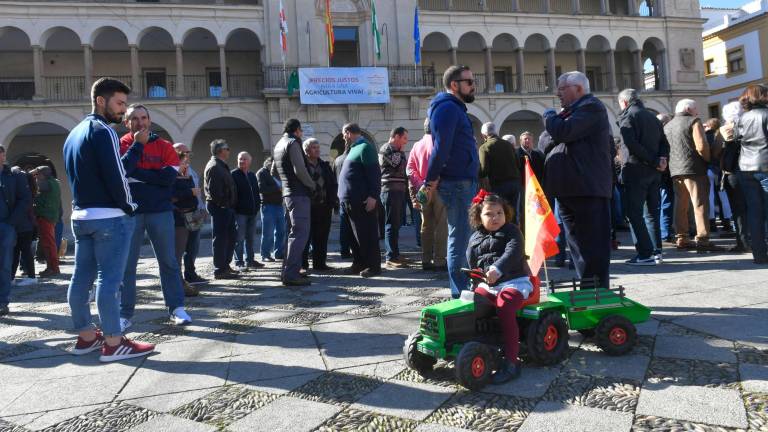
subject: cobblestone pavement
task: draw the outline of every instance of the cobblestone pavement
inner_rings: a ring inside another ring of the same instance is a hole
[[[278,264],[271,264],[235,282],[213,281],[203,287],[201,297],[187,299],[187,307],[195,322],[186,327],[169,326],[158,284],[157,265],[146,252],[139,266],[139,304],[130,337],[158,344],[156,353],[147,358],[100,365],[96,353],[78,358],[67,353],[73,342],[66,300],[66,277],[31,288],[13,289],[11,315],[0,320],[0,431],[48,430],[53,431],[277,431],[396,430],[400,431],[681,430],[768,430],[768,267],[754,267],[749,256],[669,251],[662,266],[634,268],[620,263],[632,255],[626,245],[615,255],[612,268],[615,284],[623,284],[632,298],[654,308],[653,319],[639,326],[640,342],[633,352],[623,357],[608,357],[577,333],[571,332],[569,358],[555,367],[524,366],[522,377],[509,384],[471,392],[456,385],[450,364],[440,364],[426,377],[404,368],[401,348],[407,334],[416,330],[420,307],[444,300],[448,294],[446,276],[413,269],[390,270],[370,281],[336,273],[314,274],[312,287],[286,289],[277,283]],[[416,259],[412,230],[405,227],[407,255]],[[211,274],[210,256],[199,259],[200,274]],[[551,279],[572,277],[567,269],[549,269]],[[346,266],[335,253],[330,262],[337,267]],[[71,259],[63,267],[64,274],[71,275]]]

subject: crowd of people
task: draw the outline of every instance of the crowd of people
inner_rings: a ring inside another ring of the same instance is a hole
[[[67,296],[77,337],[74,355],[101,350],[101,361],[115,361],[149,354],[155,346],[124,338],[136,310],[136,268],[145,236],[149,239],[159,270],[160,285],[171,324],[186,325],[193,320],[184,307],[185,297],[200,295],[199,284],[207,282],[195,269],[202,226],[211,218],[214,279],[236,279],[275,260],[281,260],[280,280],[286,287],[311,285],[309,268],[318,273],[334,270],[328,263],[328,241],[334,212],[339,213],[341,255],[353,263],[340,271],[365,278],[417,264],[401,253],[399,239],[407,208],[420,216],[417,239],[421,248],[421,269],[448,272],[452,297],[459,298],[470,282],[461,270],[469,265],[483,269],[491,291],[483,293],[498,306],[505,330],[507,362],[496,374],[499,382],[519,376],[515,311],[531,291],[531,275],[523,249],[525,167],[527,162],[543,186],[561,228],[555,265],[564,266],[568,260],[579,278],[608,288],[611,249],[616,247],[615,232],[627,220],[636,252],[627,265],[662,265],[663,240],[673,242],[676,248],[710,252],[724,250],[709,239],[715,227],[715,202],[719,202],[721,230],[735,232],[734,252],[752,251],[755,264],[768,264],[765,235],[768,204],[768,88],[758,85],[748,86],[738,101],[724,107],[722,124],[714,118],[702,123],[694,100],[679,100],[674,114],[658,114],[645,107],[636,90],[626,89],[617,94],[621,112],[613,129],[605,105],[591,93],[588,78],[581,72],[565,72],[557,81],[561,107],[543,112],[544,130],[536,145],[532,132],[501,136],[495,123],[483,123],[479,146],[466,107],[474,101],[475,80],[468,66],[450,66],[443,75],[444,90],[431,100],[422,136],[406,155],[409,131],[401,126],[392,129],[388,141],[377,150],[355,122],[343,125],[344,152],[331,163],[321,159],[318,139],[304,136],[299,119],[288,119],[272,154],[255,173],[251,154],[239,152],[234,170],[230,168],[230,147],[225,139],[210,142],[210,157],[202,177],[190,167],[191,150],[183,143],[172,143],[151,132],[151,110],[142,104],[127,105],[130,89],[118,80],[103,77],[92,86],[93,112],[71,131],[64,145],[64,164],[73,196],[71,223],[75,242],[75,264]],[[61,216],[60,185],[49,165],[25,171],[7,166],[5,148],[0,148],[0,315],[7,315],[11,283],[19,263],[25,275],[13,283],[22,286],[35,278],[32,244],[36,236],[46,267],[40,277],[59,275],[55,227]],[[96,300],[101,326],[93,326],[89,303]],[[129,131],[120,138],[109,124],[123,123]],[[261,225],[261,240],[256,239],[259,218]],[[384,239],[383,261],[379,239]]]

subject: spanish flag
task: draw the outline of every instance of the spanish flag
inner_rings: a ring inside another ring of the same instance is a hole
[[[526,180],[524,209],[525,213],[525,253],[529,258],[528,263],[533,275],[537,275],[546,258],[556,255],[559,251],[555,239],[560,232],[559,227],[546,197],[530,165],[530,160],[526,156],[525,169],[525,180]]]
[[[325,17],[325,22],[328,44],[328,53],[329,59],[332,59],[334,54],[334,46],[335,42],[333,26],[331,14],[331,9],[330,0],[326,0]]]

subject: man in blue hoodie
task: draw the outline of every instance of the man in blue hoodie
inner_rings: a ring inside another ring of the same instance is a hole
[[[611,247],[610,226],[610,202],[612,194],[613,166],[611,152],[613,141],[606,109],[602,102],[590,93],[589,81],[583,73],[576,71],[565,73],[558,78],[558,94],[563,110],[557,113],[553,108],[543,112],[547,131],[556,145],[547,156],[545,163],[544,188],[549,197],[558,200],[560,216],[563,222],[567,242],[578,277],[591,284],[592,278],[597,277],[599,286],[607,288],[609,284],[609,271]]]
[[[440,93],[432,100],[428,112],[434,144],[428,164],[425,189],[428,194],[437,192],[445,205],[449,230],[448,241],[447,261],[452,297],[458,298],[461,291],[469,287],[468,279],[460,270],[467,266],[466,251],[471,232],[468,216],[468,211],[473,197],[477,191],[478,175],[480,166],[477,145],[470,120],[467,114],[466,104],[474,101],[475,88],[473,74],[467,66],[449,66],[443,75],[444,93]]]

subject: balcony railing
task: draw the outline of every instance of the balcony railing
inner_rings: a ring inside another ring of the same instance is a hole
[[[543,74],[524,74],[523,79],[523,87],[527,93],[549,93],[550,91],[547,81],[547,75],[542,73]]]
[[[0,77],[0,100],[31,100],[33,97],[35,92],[34,79],[33,77]]]
[[[47,99],[58,101],[75,101],[87,99],[85,88],[85,77],[81,76],[47,76],[43,78],[43,93]]]

